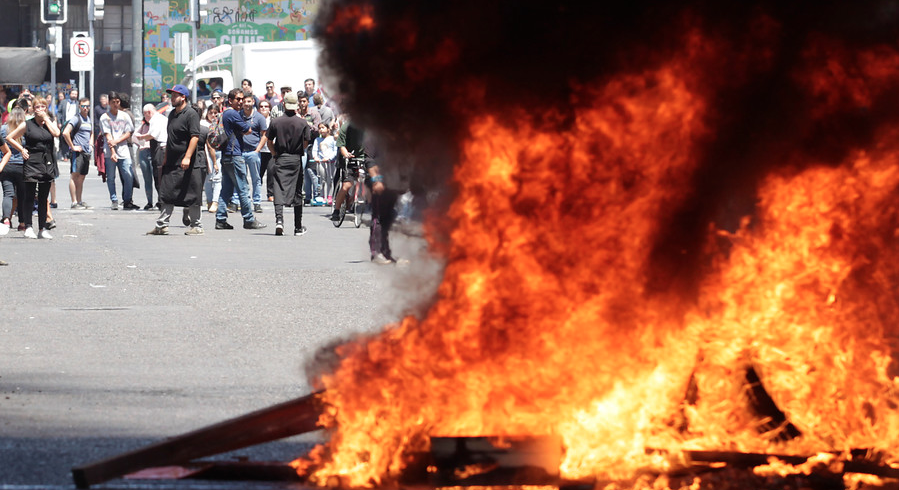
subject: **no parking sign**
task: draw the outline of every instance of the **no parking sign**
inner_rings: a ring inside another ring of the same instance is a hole
[[[70,40],[70,49],[71,71],[75,72],[82,71],[92,71],[94,68],[94,43],[92,38],[86,37],[72,37]]]

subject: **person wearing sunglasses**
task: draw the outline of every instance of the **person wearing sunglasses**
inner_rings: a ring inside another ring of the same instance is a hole
[[[71,151],[70,156],[70,176],[69,189],[72,202],[71,208],[75,210],[93,209],[82,200],[83,184],[86,176],[89,172],[92,160],[91,144],[92,124],[90,116],[91,106],[89,98],[81,98],[79,102],[79,112],[66,121],[62,134]]]
[[[265,86],[266,90],[263,100],[268,102],[270,108],[275,106],[282,102],[282,96],[275,92],[275,86],[272,81],[268,81]]]

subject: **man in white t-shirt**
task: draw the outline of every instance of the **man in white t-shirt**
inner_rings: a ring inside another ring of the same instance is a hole
[[[104,150],[106,161],[107,183],[111,201],[111,210],[119,210],[115,182],[116,168],[122,182],[123,206],[123,210],[136,210],[141,208],[132,202],[134,176],[132,170],[131,156],[129,146],[129,141],[134,130],[134,124],[130,115],[122,109],[127,109],[130,100],[127,94],[118,92],[110,92],[109,97],[109,111],[100,118],[100,125],[106,139]]]

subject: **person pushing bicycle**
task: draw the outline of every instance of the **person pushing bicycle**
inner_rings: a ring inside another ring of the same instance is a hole
[[[330,219],[336,221],[340,220],[339,210],[343,202],[347,197],[348,190],[352,187],[352,181],[356,169],[352,166],[361,164],[365,166],[367,175],[365,182],[371,193],[371,208],[372,218],[369,242],[372,262],[379,264],[392,264],[396,262],[392,255],[388,239],[390,229],[396,217],[395,207],[398,196],[396,192],[386,186],[377,161],[377,153],[370,140],[366,140],[365,131],[349,121],[341,128],[337,143],[340,158],[339,167],[335,180],[339,179],[341,186],[335,200],[335,210]]]

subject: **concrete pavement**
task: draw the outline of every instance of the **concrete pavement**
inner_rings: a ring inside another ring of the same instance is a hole
[[[349,221],[337,230],[324,216],[328,208],[305,208],[306,235],[275,237],[272,203],[266,203],[258,219],[270,226],[263,230],[242,230],[240,215],[229,218],[235,230],[214,230],[214,216],[204,212],[205,236],[184,236],[178,208],[168,236],[144,236],[154,226],[156,212],[110,210],[107,189],[95,174],[87,177],[84,198],[95,210],[70,211],[65,168],[57,183],[59,208],[53,211],[58,225],[53,240],[28,240],[15,230],[0,239],[0,258],[11,263],[0,270],[0,485],[71,485],[69,468],[309,393],[312,358],[322,347],[379,329],[406,311],[421,311],[420,301],[434,293],[441,270],[440,264],[428,258],[421,240],[393,237],[394,248],[413,261],[409,267],[377,266],[369,262],[367,226],[356,230]],[[301,454],[320,436],[309,435],[237,453],[256,459],[288,460]],[[135,190],[135,204],[146,205],[143,190]],[[292,210],[286,211],[285,222],[292,225]]]

